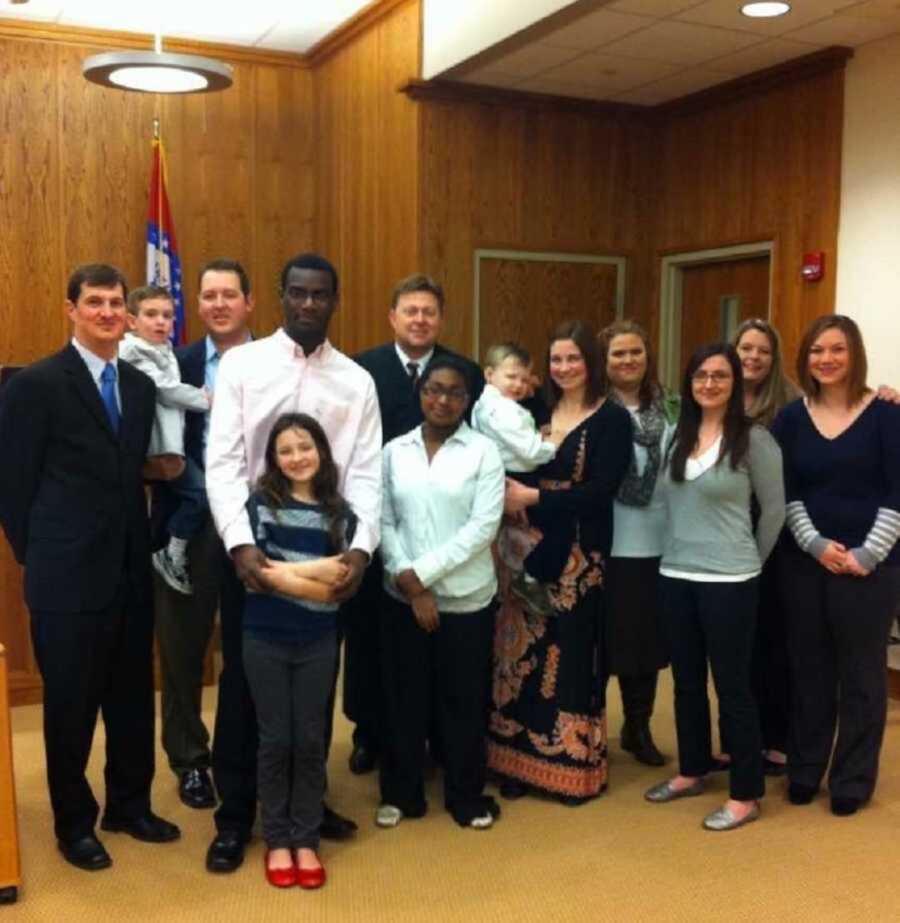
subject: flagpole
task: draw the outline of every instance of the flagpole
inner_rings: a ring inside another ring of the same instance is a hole
[[[154,143],[157,150],[157,154],[159,174],[159,181],[157,184],[157,212],[159,224],[159,247],[161,251],[163,247],[163,237],[165,226],[165,222],[163,208],[163,194],[165,181],[163,151],[161,140],[160,123],[159,117],[154,117],[153,125],[154,131]]]

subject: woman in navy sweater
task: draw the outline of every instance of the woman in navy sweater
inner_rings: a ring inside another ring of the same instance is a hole
[[[784,453],[788,524],[793,538],[780,563],[791,665],[791,725],[788,754],[789,800],[795,804],[808,804],[816,795],[834,745],[829,781],[832,813],[851,815],[873,795],[886,716],[886,644],[900,581],[900,407],[877,399],[866,385],[867,361],[859,327],[848,317],[833,315],[819,318],[807,330],[798,353],[797,378],[806,396],[784,407],[772,427]]]

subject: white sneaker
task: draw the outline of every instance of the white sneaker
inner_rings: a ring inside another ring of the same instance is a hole
[[[480,830],[487,829],[493,826],[494,818],[490,812],[473,818],[469,822],[469,827]]]
[[[154,568],[171,588],[185,595],[193,595],[193,587],[185,564],[172,558],[167,548],[162,548],[154,553],[152,557]]]
[[[397,826],[400,822],[403,816],[402,812],[398,807],[388,804],[383,804],[378,807],[375,816],[375,822],[377,826],[384,828],[392,828]]]

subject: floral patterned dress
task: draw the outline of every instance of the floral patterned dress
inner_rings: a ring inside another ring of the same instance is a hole
[[[552,533],[572,535],[567,563],[559,580],[547,588],[553,611],[549,617],[528,612],[516,595],[508,591],[512,573],[498,561],[501,603],[496,622],[494,670],[488,744],[488,765],[494,773],[555,795],[581,799],[599,795],[607,786],[607,754],[604,688],[603,599],[604,565],[612,543],[612,501],[629,464],[632,449],[630,416],[622,407],[607,401],[566,436],[554,459],[538,471],[541,501],[527,512],[535,522],[555,522]],[[567,532],[557,527],[566,520],[575,527]]]

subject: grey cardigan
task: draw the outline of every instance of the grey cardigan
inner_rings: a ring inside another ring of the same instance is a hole
[[[751,429],[747,454],[734,471],[727,456],[692,481],[672,482],[670,466],[666,465],[662,476],[667,510],[667,524],[661,566],[669,570],[720,575],[738,575],[759,571],[774,547],[785,519],[785,497],[781,450],[771,434],[763,427],[755,425]],[[754,537],[751,513],[751,496],[755,496],[761,511]]]

